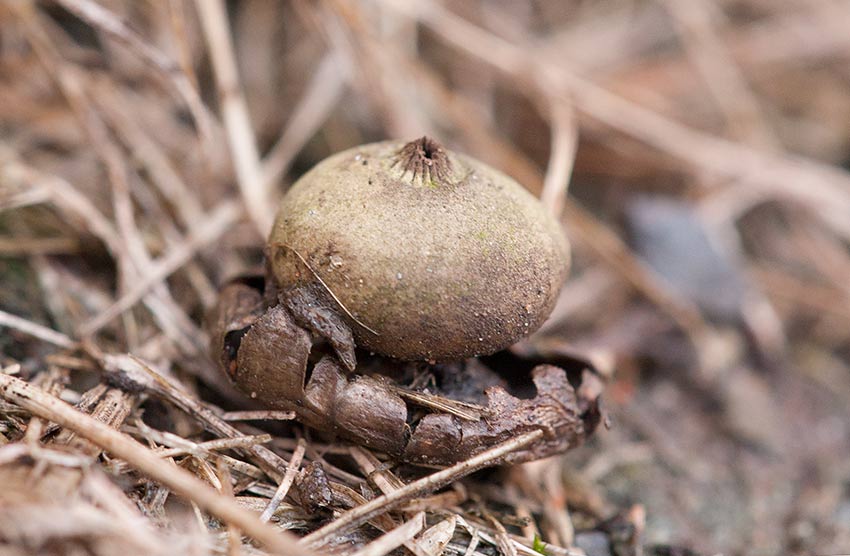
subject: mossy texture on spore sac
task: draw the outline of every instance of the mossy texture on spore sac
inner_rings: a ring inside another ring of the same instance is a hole
[[[505,347],[539,327],[550,312],[568,269],[569,249],[559,225],[529,193],[510,178],[475,159],[441,150],[441,166],[413,165],[399,158],[412,143],[382,142],[358,147],[330,156],[304,175],[284,197],[269,242],[272,272],[279,287],[284,288],[320,278],[355,319],[347,317],[358,346],[392,357],[414,360],[451,360],[491,353]],[[419,141],[431,148],[437,144],[424,138]]]

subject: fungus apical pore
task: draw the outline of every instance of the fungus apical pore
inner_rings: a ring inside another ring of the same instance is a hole
[[[409,143],[383,142],[356,147],[325,159],[301,178],[283,198],[267,249],[271,277],[280,290],[318,283],[327,307],[337,311],[353,332],[356,345],[381,354],[407,360],[454,360],[498,351],[538,328],[549,314],[568,270],[569,248],[559,225],[533,196],[508,176],[475,159],[451,151],[425,136]]]

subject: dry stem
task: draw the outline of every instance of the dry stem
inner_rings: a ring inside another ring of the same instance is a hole
[[[460,478],[497,462],[506,455],[530,444],[544,436],[542,430],[535,430],[495,446],[467,460],[408,484],[399,489],[376,498],[341,515],[334,521],[301,539],[300,542],[309,546],[316,546],[326,543],[332,536],[358,526],[378,515],[394,508],[411,499],[436,490]]]
[[[266,238],[271,229],[274,213],[268,189],[264,180],[246,101],[240,84],[225,6],[223,0],[196,0],[196,8],[200,17],[214,69],[219,92],[222,113],[238,182],[247,210],[261,237]]]
[[[164,461],[155,453],[121,433],[76,410],[58,399],[45,393],[26,382],[11,376],[0,374],[0,395],[43,419],[59,424],[98,446],[103,450],[126,461],[144,474],[166,486],[226,522],[235,525],[276,553],[283,555],[300,554],[312,554],[309,550],[298,544],[292,535],[275,529],[261,522],[256,515],[241,508],[233,500],[214,491],[206,484],[188,472]]]

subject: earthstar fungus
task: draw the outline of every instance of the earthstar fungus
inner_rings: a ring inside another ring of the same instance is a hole
[[[403,369],[437,369],[405,361],[444,362],[460,379],[476,360],[460,361],[501,350],[537,329],[550,313],[568,268],[569,248],[559,225],[534,197],[512,179],[477,160],[450,151],[431,138],[425,137],[407,143],[383,142],[356,147],[327,158],[304,175],[284,196],[266,248],[266,274],[262,280],[236,280],[225,287],[210,320],[214,353],[236,385],[268,406],[294,410],[304,424],[410,461],[450,465],[517,434],[541,428],[546,434],[541,442],[506,458],[510,461],[525,461],[561,452],[580,442],[597,425],[597,388],[574,388],[561,368],[541,364],[531,373],[538,395],[522,400],[508,393],[501,378],[489,369],[478,373],[476,403],[437,396],[431,391],[415,393],[397,384]],[[355,346],[385,357],[382,362],[358,367]]]

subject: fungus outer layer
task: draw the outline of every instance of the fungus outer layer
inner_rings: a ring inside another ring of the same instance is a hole
[[[355,147],[327,158],[298,180],[283,198],[269,242],[270,267],[277,286],[282,289],[320,280],[334,294],[326,300],[340,311],[352,329],[358,346],[392,357],[411,360],[452,360],[496,352],[537,329],[549,314],[568,269],[570,249],[559,225],[536,199],[512,179],[481,162],[449,151],[431,139],[424,138],[408,143],[384,142]]]

